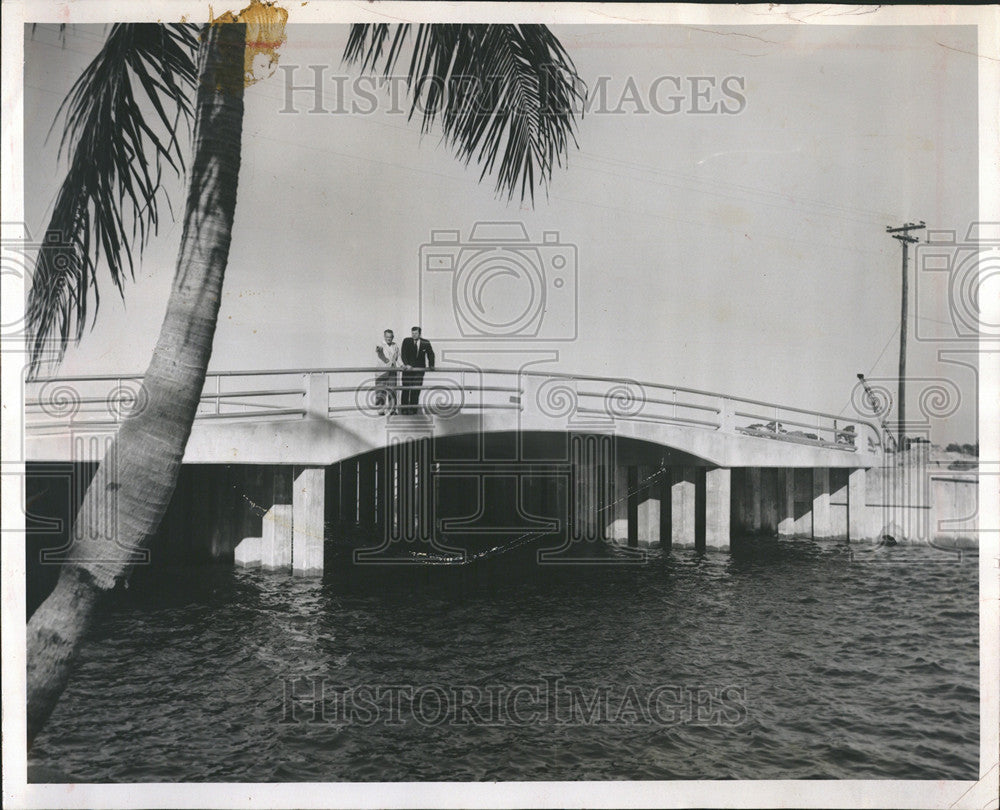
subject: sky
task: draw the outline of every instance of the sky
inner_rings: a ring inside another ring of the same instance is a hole
[[[934,231],[955,230],[959,247],[978,211],[977,37],[973,27],[764,25],[726,29],[670,25],[553,27],[593,95],[565,164],[531,204],[498,196],[490,179],[458,162],[435,130],[423,136],[389,95],[355,83],[356,71],[340,65],[347,26],[289,25],[276,74],[248,88],[236,222],[210,370],[356,366],[374,363],[374,345],[389,326],[401,337],[419,322],[444,363],[475,347],[504,367],[508,352],[559,351],[551,370],[623,377],[725,393],[848,415],[858,371],[896,391],[900,313],[900,247],[884,228],[921,219]],[[952,400],[929,421],[934,442],[975,441],[975,373],[953,326],[946,276],[921,266],[920,251],[911,264],[907,411],[916,418],[936,386]],[[44,231],[61,175],[57,132],[45,140],[59,102],[104,39],[104,26],[71,26],[62,44],[52,27],[25,31],[25,213],[32,234]],[[96,326],[66,356],[59,373],[141,372],[149,361],[169,289],[182,226],[166,221],[148,248],[122,303],[107,281]],[[545,308],[518,339],[492,334],[459,294],[480,257],[496,263],[495,241],[469,242],[475,222],[519,222],[530,245],[511,266],[525,276],[497,275],[483,283],[485,313],[495,324],[530,306],[528,278],[546,289]],[[323,66],[319,113],[313,91],[288,89],[313,83],[312,65]],[[459,231],[459,243],[434,246],[432,231]],[[177,212],[184,198],[180,180],[167,186]],[[448,257],[453,268],[431,272],[430,255]],[[560,288],[555,286],[556,261],[564,261]]]

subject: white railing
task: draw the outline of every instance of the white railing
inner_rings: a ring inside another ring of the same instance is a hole
[[[435,418],[446,419],[462,414],[508,411],[571,419],[606,419],[650,422],[844,450],[884,451],[880,429],[870,421],[676,386],[616,378],[551,372],[461,367],[438,368],[426,372],[420,391],[421,410]],[[385,385],[377,381],[385,367],[356,367],[336,369],[304,369],[215,372],[207,375],[195,420],[291,420],[315,417],[335,420],[360,416],[379,417],[376,392]],[[31,434],[72,427],[113,428],[146,404],[140,375],[91,375],[43,379],[26,384],[26,429]],[[392,387],[397,398],[405,387],[400,376]]]

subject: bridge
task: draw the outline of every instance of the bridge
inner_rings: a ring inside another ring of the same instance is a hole
[[[440,550],[443,537],[477,534],[496,539],[533,531],[563,532],[567,543],[606,541],[629,546],[668,545],[726,549],[732,532],[759,531],[827,537],[863,534],[864,470],[880,464],[885,452],[880,427],[865,420],[659,383],[527,369],[514,370],[454,366],[428,371],[422,387],[420,415],[379,416],[376,399],[378,367],[215,372],[208,375],[184,458],[204,493],[217,486],[220,465],[231,471],[228,486],[255,493],[246,499],[262,510],[259,530],[239,519],[212,530],[220,549],[240,562],[305,571],[323,568],[323,539],[344,526],[366,526],[382,538],[378,549],[424,540]],[[100,460],[123,419],[145,406],[140,374],[48,378],[25,385],[25,458],[34,463],[90,464]]]

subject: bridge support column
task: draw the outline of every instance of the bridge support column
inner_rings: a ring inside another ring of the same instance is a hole
[[[795,483],[793,503],[793,508],[798,516],[795,523],[795,533],[801,536],[813,536],[813,511],[812,507],[813,499],[813,486],[811,474],[808,481],[805,477],[806,469],[795,469],[791,471]]]
[[[867,483],[866,468],[850,469],[848,481],[848,538],[853,541],[867,539],[868,534],[867,523]]]
[[[760,513],[761,530],[766,534],[778,534],[778,520],[779,502],[784,502],[785,496],[784,488],[778,488],[778,470],[774,467],[766,467],[760,471],[760,480],[761,498]]]
[[[595,516],[597,539],[606,542],[608,539],[607,524],[613,512],[612,502],[613,484],[611,478],[614,473],[614,465],[605,457],[597,467],[597,507]]]
[[[849,471],[843,468],[830,468],[829,473],[830,491],[829,504],[831,536],[845,540],[848,536],[848,475]]]
[[[292,498],[292,569],[294,574],[322,574],[324,566],[325,472],[324,468],[296,467]]]
[[[761,533],[763,525],[762,502],[763,499],[762,472],[761,467],[752,467],[747,469],[747,489],[749,521],[749,530],[754,533]]]
[[[357,516],[358,502],[357,498],[358,474],[358,462],[355,458],[339,463],[339,520],[345,527],[354,527],[357,523]]]
[[[273,467],[272,505],[262,519],[261,566],[266,569],[289,569],[292,561],[292,540],[293,518],[292,489],[292,469],[285,464]]]
[[[638,475],[637,530],[637,542],[640,547],[650,547],[660,542],[660,528],[661,512],[659,479],[650,480],[655,474],[658,468],[648,465],[640,465],[638,469]]]
[[[660,507],[659,512],[659,533],[661,548],[668,551],[672,546],[672,495],[671,491],[672,483],[672,469],[668,467],[662,470],[655,484],[658,494]]]
[[[731,490],[731,470],[726,467],[706,470],[706,494],[705,545],[707,549],[722,550],[728,551],[730,546]]]
[[[238,567],[259,567],[261,564],[261,549],[262,537],[245,537],[239,543],[234,550],[234,564]]]
[[[391,520],[390,539],[407,543],[430,541],[432,528],[431,501],[433,494],[430,478],[429,444],[425,438],[391,443],[387,468],[388,481],[387,506]]]
[[[639,502],[638,485],[638,467],[634,465],[627,466],[626,489],[627,531],[627,546],[632,547],[638,547],[638,506]]]
[[[695,507],[696,485],[696,470],[692,467],[675,468],[671,489],[671,534],[673,546],[678,547],[692,548],[695,544],[695,534],[696,512]]]
[[[358,479],[357,483],[358,503],[358,521],[363,532],[368,536],[375,537],[378,523],[378,516],[376,512],[378,498],[377,494],[378,480],[378,460],[368,455],[358,460]]]
[[[796,532],[795,507],[795,470],[790,468],[776,470],[777,478],[777,499],[778,515],[777,532],[779,536],[793,536]]]
[[[241,567],[259,567],[261,563],[262,517],[254,511],[244,506],[241,511],[240,531],[236,536],[245,535],[234,549],[234,565]],[[265,487],[267,468],[262,466],[252,466],[245,469],[239,481],[240,493],[249,493],[249,498],[255,502],[263,500]],[[173,501],[165,519],[171,522],[168,529],[169,536],[178,536],[178,528],[175,524],[175,504]],[[178,480],[178,489],[183,482],[183,477]]]
[[[834,535],[831,518],[830,499],[830,471],[828,467],[813,468],[812,475],[812,490],[813,494],[812,503],[812,537],[817,538],[828,538]]]
[[[621,464],[616,464],[613,471],[612,506],[607,510],[606,533],[609,540],[623,544],[628,542],[628,467]]]
[[[571,437],[571,464],[573,480],[573,540],[578,541],[594,542],[602,538],[603,530],[603,515],[601,508],[604,504],[604,495],[605,489],[602,478],[602,461],[605,455],[602,436],[580,434]]]

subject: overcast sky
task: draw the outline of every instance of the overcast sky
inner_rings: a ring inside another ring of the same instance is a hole
[[[923,218],[930,228],[965,231],[977,215],[978,161],[976,33],[973,27],[765,26],[722,30],[676,26],[554,27],[588,86],[606,90],[579,124],[578,144],[533,208],[496,196],[491,181],[477,182],[478,169],[462,167],[434,133],[423,137],[383,92],[375,103],[333,77],[355,75],[340,66],[346,26],[289,26],[279,72],[247,90],[242,167],[233,242],[211,369],[354,366],[374,362],[373,345],[387,325],[400,337],[419,321],[441,354],[463,350],[452,295],[457,272],[428,272],[420,253],[435,229],[457,230],[465,242],[477,220],[522,222],[533,245],[555,231],[557,240],[525,255],[549,285],[555,255],[571,261],[562,287],[549,286],[540,334],[554,342],[497,340],[487,346],[559,349],[559,371],[631,377],[847,414],[857,371],[895,382],[900,304],[900,249],[884,227]],[[25,53],[26,215],[32,233],[43,231],[59,183],[56,136],[42,145],[60,100],[103,39],[103,26],[74,26],[62,48],[53,30],[28,31]],[[140,371],[147,365],[166,303],[181,227],[167,222],[150,247],[123,306],[110,284],[104,290],[98,324],[65,358],[62,374]],[[974,378],[968,367],[938,361],[938,351],[962,345],[918,338],[953,336],[946,285],[940,275],[911,266],[910,413],[916,416],[924,379],[950,379],[965,398],[952,418],[934,423],[934,441],[972,441],[975,435]],[[489,281],[484,300],[495,321],[519,309],[525,281],[502,276]],[[312,83],[311,65],[326,65],[319,115],[311,91],[288,92],[286,82]],[[451,248],[458,269],[473,260]],[[345,113],[352,100],[374,112]],[[171,199],[179,211],[183,196],[175,183]],[[736,112],[693,113],[714,106]]]

